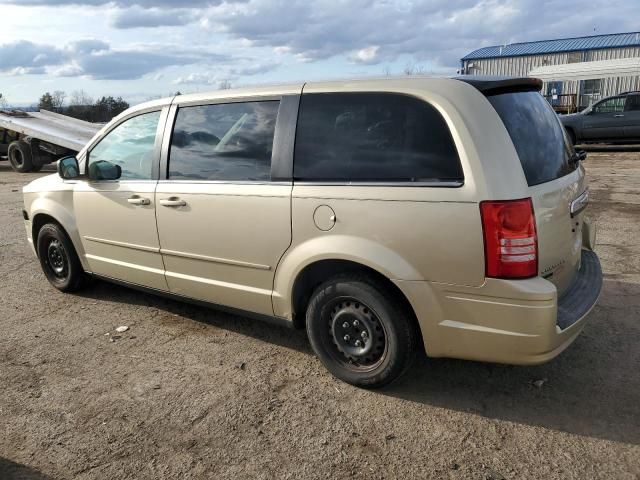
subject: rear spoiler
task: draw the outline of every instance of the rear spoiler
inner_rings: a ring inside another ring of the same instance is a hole
[[[454,79],[470,84],[486,96],[508,93],[535,91],[541,91],[543,83],[539,78],[522,77],[483,76],[468,75],[455,77]]]

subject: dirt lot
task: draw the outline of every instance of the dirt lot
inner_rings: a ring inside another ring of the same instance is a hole
[[[17,175],[0,163],[0,428],[0,479],[101,478],[290,478],[613,479],[640,479],[640,152],[592,152],[587,160],[592,196],[590,212],[599,225],[598,250],[606,276],[603,294],[583,335],[563,355],[546,365],[526,368],[450,360],[420,360],[403,380],[382,391],[362,391],[332,379],[312,353],[303,331],[293,331],[100,283],[77,295],[63,295],[49,286],[27,244],[21,217],[21,186],[40,174]],[[114,328],[126,324],[131,329],[117,338]],[[540,389],[532,382],[547,379]]]

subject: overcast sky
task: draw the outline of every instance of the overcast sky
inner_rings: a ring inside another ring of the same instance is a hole
[[[640,0],[351,0],[111,0],[0,0],[0,92],[14,104],[35,103],[44,91],[64,90],[68,93],[81,88],[93,97],[108,94],[121,95],[133,103],[158,95],[166,96],[178,90],[186,92],[216,89],[221,81],[229,80],[234,86],[285,82],[401,73],[407,64],[420,65],[426,73],[454,74],[462,55],[479,47],[504,43],[640,30]]]

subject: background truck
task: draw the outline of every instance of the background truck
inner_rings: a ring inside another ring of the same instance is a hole
[[[0,110],[0,160],[8,160],[15,171],[20,172],[38,171],[45,165],[56,161],[60,158],[77,153],[99,131],[103,124],[92,123],[44,110],[37,112],[26,112],[18,110]]]

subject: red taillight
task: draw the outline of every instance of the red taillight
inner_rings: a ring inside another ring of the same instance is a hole
[[[527,278],[537,276],[538,264],[538,251],[535,218],[531,198],[518,200],[496,201],[484,201],[480,203],[480,208],[483,227],[485,254],[486,276],[496,278]]]

